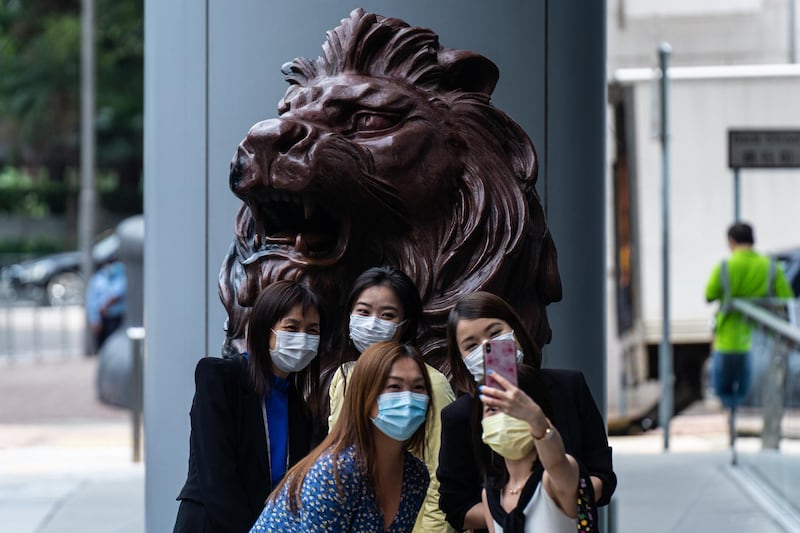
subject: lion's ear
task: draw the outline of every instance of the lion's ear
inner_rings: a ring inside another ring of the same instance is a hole
[[[494,63],[482,55],[467,50],[440,49],[438,53],[438,59],[443,71],[442,88],[446,90],[460,90],[468,92],[477,92],[491,95],[499,78],[499,69]]]

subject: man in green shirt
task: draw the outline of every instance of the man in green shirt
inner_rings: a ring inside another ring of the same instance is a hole
[[[744,223],[735,223],[728,229],[728,241],[732,256],[715,267],[706,287],[706,298],[709,302],[720,300],[720,310],[716,316],[713,346],[711,374],[713,388],[725,406],[734,409],[746,397],[750,387],[752,371],[751,354],[751,327],[740,313],[729,309],[730,300],[736,298],[752,298],[767,297],[792,298],[793,294],[782,267],[773,260],[753,250],[754,240],[752,227]]]

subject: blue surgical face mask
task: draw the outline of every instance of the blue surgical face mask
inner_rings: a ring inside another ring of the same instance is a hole
[[[121,261],[117,261],[109,265],[109,270],[111,275],[115,276],[119,276],[124,274],[124,265]]]
[[[392,439],[403,442],[411,438],[417,430],[425,421],[429,399],[428,395],[406,391],[400,392],[382,393],[378,399],[378,415],[371,420],[379,430]]]

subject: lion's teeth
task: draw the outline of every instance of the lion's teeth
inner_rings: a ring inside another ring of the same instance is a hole
[[[304,254],[308,253],[308,248],[307,244],[303,238],[302,234],[298,233],[296,237],[294,247],[297,252]]]

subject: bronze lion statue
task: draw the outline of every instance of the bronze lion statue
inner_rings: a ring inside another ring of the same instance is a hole
[[[444,331],[448,313],[460,295],[478,290],[494,291],[516,308],[540,347],[549,341],[551,332],[544,307],[562,296],[555,249],[536,190],[537,159],[533,144],[519,125],[489,102],[499,75],[496,65],[477,53],[443,48],[432,31],[358,9],[327,34],[322,56],[314,60],[299,57],[281,68],[289,87],[278,107],[279,117],[255,123],[239,146],[231,164],[230,189],[243,201],[235,220],[235,237],[219,273],[220,296],[228,314],[225,351],[242,350],[248,311],[262,288],[279,279],[300,279],[317,291],[335,319],[332,328],[340,328],[345,316],[341,306],[355,277],[370,266],[389,265],[402,269],[414,280],[420,292],[431,327],[420,347],[432,364],[441,366],[445,344]],[[323,368],[332,364],[338,337],[333,335],[323,351]]]

